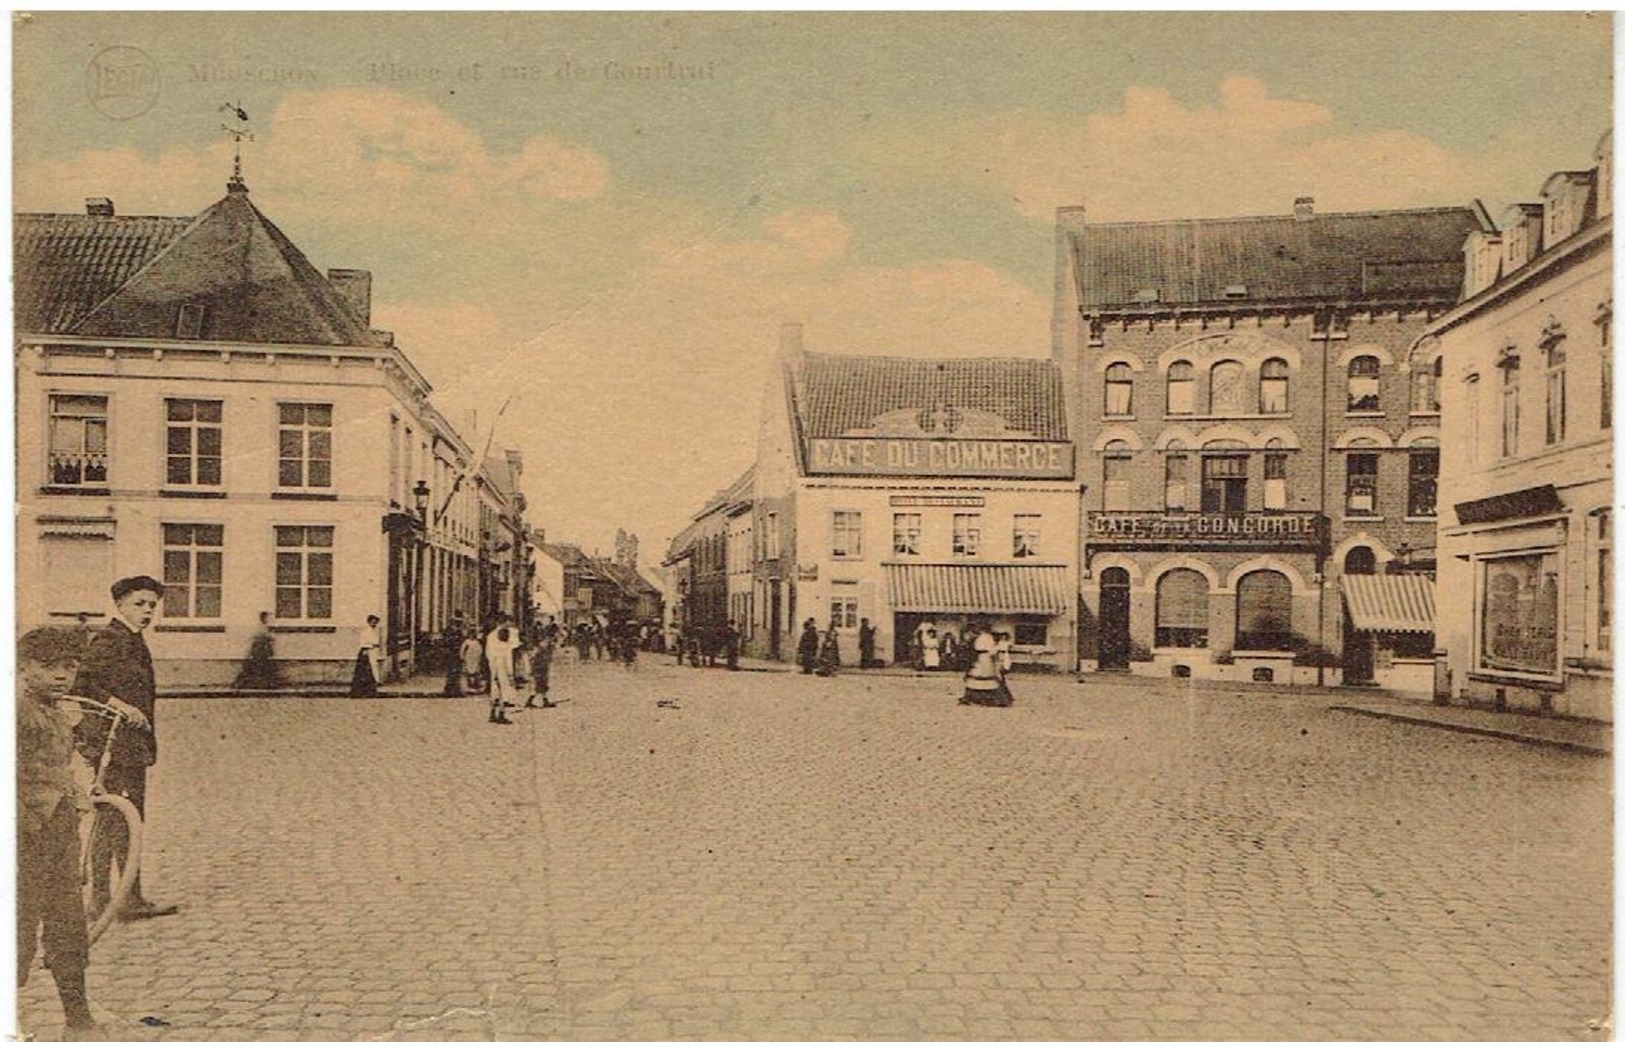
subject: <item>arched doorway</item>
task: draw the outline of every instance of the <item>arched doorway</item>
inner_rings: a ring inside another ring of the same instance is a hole
[[[1129,667],[1131,646],[1130,635],[1130,578],[1125,568],[1113,567],[1104,570],[1101,574],[1099,623],[1100,627],[1099,670],[1126,671]]]
[[[1373,634],[1355,629],[1345,601],[1343,608],[1343,682],[1355,684],[1370,683],[1374,678]],[[1344,558],[1343,575],[1376,575],[1376,560],[1374,552],[1370,547],[1358,546],[1350,549]]]

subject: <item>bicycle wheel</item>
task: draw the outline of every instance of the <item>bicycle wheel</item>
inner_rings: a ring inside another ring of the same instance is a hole
[[[93,944],[115,919],[134,886],[139,874],[143,823],[139,812],[129,799],[109,792],[92,796],[92,810],[82,815],[81,832],[80,865],[89,940]],[[124,836],[128,837],[125,860],[121,870],[112,854]],[[98,886],[97,871],[105,871],[108,877]],[[107,893],[105,904],[98,896],[98,890]]]

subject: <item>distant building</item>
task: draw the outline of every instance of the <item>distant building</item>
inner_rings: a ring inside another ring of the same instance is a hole
[[[478,512],[473,496],[457,494],[458,477],[476,466],[468,444],[428,402],[429,385],[389,334],[370,329],[371,275],[341,268],[322,275],[287,237],[249,201],[247,186],[234,177],[225,196],[197,217],[117,216],[109,199],[92,199],[83,214],[18,214],[15,220],[18,494],[18,611],[23,625],[112,612],[107,586],[119,575],[151,572],[168,589],[150,637],[163,689],[230,684],[265,611],[270,614],[281,673],[295,683],[347,680],[367,614],[382,616],[390,667],[409,672],[453,616],[477,614]]]
[[[1454,305],[1464,278],[1462,243],[1493,228],[1480,207],[1322,214],[1305,197],[1288,216],[1091,225],[1077,207],[1058,212],[1054,355],[1067,373],[1084,486],[1081,656],[1092,669],[1280,683],[1366,682],[1427,691],[1432,679],[1432,562],[1440,452],[1438,355],[1419,339],[1428,322]]]
[[[1440,603],[1440,643],[1448,652],[1452,696],[1471,702],[1543,709],[1602,719],[1612,719],[1612,340],[1611,133],[1599,145],[1594,169],[1554,173],[1542,188],[1540,202],[1514,205],[1500,229],[1476,235],[1467,247],[1466,300],[1428,326],[1430,349],[1442,358],[1443,440],[1451,452],[1441,477],[1439,580],[1453,595]]]
[[[779,366],[766,390],[762,434],[749,502],[739,496],[737,517],[750,516],[757,646],[764,626],[781,653],[791,652],[803,619],[837,630],[843,662],[857,664],[859,623],[866,618],[876,627],[876,654],[888,662],[907,659],[914,636],[926,626],[960,634],[975,620],[1011,633],[1020,664],[1074,668],[1078,491],[1060,367],[1048,360],[1012,358],[908,358],[805,353],[798,326],[786,327]]]

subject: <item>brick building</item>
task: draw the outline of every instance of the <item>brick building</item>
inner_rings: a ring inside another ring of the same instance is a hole
[[[1068,376],[1084,484],[1081,658],[1095,669],[1289,683],[1371,681],[1426,690],[1432,679],[1431,565],[1439,452],[1438,359],[1418,342],[1429,321],[1455,304],[1463,279],[1463,242],[1491,225],[1479,207],[1317,215],[1310,199],[1299,199],[1291,216],[1112,224],[1088,224],[1080,208],[1058,212],[1054,352]]]
[[[1452,695],[1465,701],[1544,709],[1603,719],[1612,719],[1612,340],[1611,139],[1610,134],[1599,144],[1593,169],[1554,173],[1542,188],[1540,201],[1511,207],[1500,229],[1475,235],[1468,247],[1469,277],[1465,301],[1429,326],[1433,346],[1443,357],[1444,440],[1452,448],[1441,486],[1439,577],[1456,595],[1440,604],[1440,643],[1448,652]]]

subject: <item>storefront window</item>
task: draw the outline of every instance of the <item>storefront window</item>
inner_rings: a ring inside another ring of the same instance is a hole
[[[1206,647],[1208,640],[1208,583],[1206,577],[1196,570],[1179,568],[1166,573],[1157,581],[1156,593],[1155,643],[1159,647]]]
[[[1240,580],[1237,586],[1237,623],[1236,650],[1283,650],[1291,645],[1291,589],[1289,580],[1279,572],[1268,570],[1250,572]]]
[[[1028,646],[1043,646],[1048,644],[1048,618],[1041,616],[1019,616],[1014,625],[1013,644]]]
[[[1555,675],[1557,668],[1559,587],[1556,554],[1547,552],[1484,560],[1484,578],[1482,590],[1480,667],[1486,669]]]

